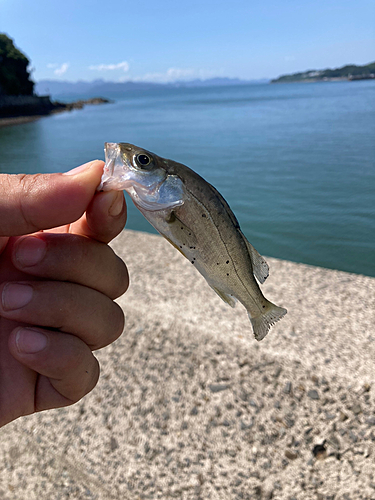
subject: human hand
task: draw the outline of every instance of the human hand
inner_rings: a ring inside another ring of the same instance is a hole
[[[71,405],[93,389],[98,379],[100,366],[91,351],[105,346],[114,341],[122,332],[124,321],[122,310],[113,300],[126,291],[129,281],[126,267],[107,244],[122,230],[126,221],[126,207],[123,192],[96,193],[103,168],[103,162],[96,160],[66,174],[0,175],[0,427],[20,416],[48,409]]]

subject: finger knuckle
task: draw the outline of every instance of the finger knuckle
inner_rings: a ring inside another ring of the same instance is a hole
[[[113,298],[117,298],[124,294],[128,290],[129,284],[129,275],[127,267],[123,261],[120,257],[116,256],[116,270],[115,274],[116,278],[116,281],[113,292]]]
[[[69,397],[76,402],[90,392],[96,385],[98,381],[100,373],[100,367],[97,359],[90,352],[90,357],[87,357],[87,353],[77,353],[75,357],[71,361],[70,371],[75,374],[74,379],[74,387],[71,387],[69,393]]]
[[[114,302],[112,307],[111,314],[105,327],[106,331],[105,335],[106,339],[105,344],[108,345],[118,339],[122,333],[124,329],[125,323],[125,316],[123,311],[119,305]]]
[[[86,369],[84,375],[85,375],[84,379],[85,383],[84,392],[83,396],[87,394],[92,391],[97,384],[100,374],[100,366],[98,360],[93,355],[93,361],[92,366],[90,369]]]
[[[125,325],[125,317],[124,313],[122,309],[119,305],[115,303],[116,308],[116,317],[117,315],[113,336],[115,341],[122,333],[124,329]]]
[[[16,174],[16,181],[18,182],[20,190],[19,205],[19,209],[21,216],[24,220],[27,226],[32,229],[36,231],[40,229],[38,225],[35,221],[37,218],[35,215],[33,208],[33,203],[31,203],[35,198],[38,194],[40,190],[40,186],[44,183],[39,181],[44,178],[44,174],[25,175],[27,174]]]

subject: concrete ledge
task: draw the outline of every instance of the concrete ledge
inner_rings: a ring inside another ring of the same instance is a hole
[[[1,447],[0,494],[1,499],[163,499],[290,499],[343,498],[344,493],[352,499],[375,498],[375,279],[269,258],[270,276],[262,288],[267,297],[288,309],[288,315],[274,327],[264,341],[257,343],[253,338],[245,310],[239,306],[233,310],[221,302],[191,265],[161,237],[125,230],[113,243],[114,248],[129,265],[131,288],[119,301],[126,314],[127,322],[125,332],[117,342],[97,353],[101,366],[101,376],[97,389],[73,407],[47,412],[17,420],[0,430]]]

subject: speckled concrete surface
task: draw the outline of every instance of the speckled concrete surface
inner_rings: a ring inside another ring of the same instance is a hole
[[[276,325],[261,343],[254,341],[245,309],[239,305],[233,310],[220,300],[191,265],[161,237],[125,230],[112,245],[127,263],[131,274],[131,288],[119,301],[126,313],[127,322],[124,334],[117,342],[97,353],[102,369],[99,385],[90,395],[72,407],[42,413],[15,421],[0,430],[0,499],[101,499],[296,499],[342,500],[375,499],[375,279],[268,258],[271,274],[262,289],[269,299],[288,309],[288,315]]]

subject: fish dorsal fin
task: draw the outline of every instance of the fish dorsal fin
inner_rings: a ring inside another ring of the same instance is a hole
[[[252,261],[253,267],[253,273],[257,280],[262,284],[263,284],[269,275],[269,267],[266,261],[248,241],[244,236],[244,238]]]
[[[253,273],[256,278],[262,285],[265,281],[269,275],[269,267],[266,261],[248,241],[245,237],[241,232],[242,235],[247,247],[252,260],[253,268]],[[223,206],[226,210],[231,220],[236,228],[240,231],[240,227],[237,219],[226,201],[220,193],[216,189],[214,186],[210,185],[212,190],[214,191]]]
[[[248,241],[245,237],[241,232],[242,235],[247,247],[252,260],[253,268],[253,273],[256,278],[262,285],[265,281],[269,275],[269,267],[266,261]],[[240,231],[240,227],[237,219],[226,201],[220,193],[216,189],[214,186],[210,185],[212,190],[214,191],[223,206],[226,210],[231,220],[236,228]]]
[[[226,211],[232,222],[237,229],[239,229],[239,223],[236,217],[226,201],[220,193],[219,193],[215,187],[210,184],[210,186],[212,190],[220,201],[220,202]]]

